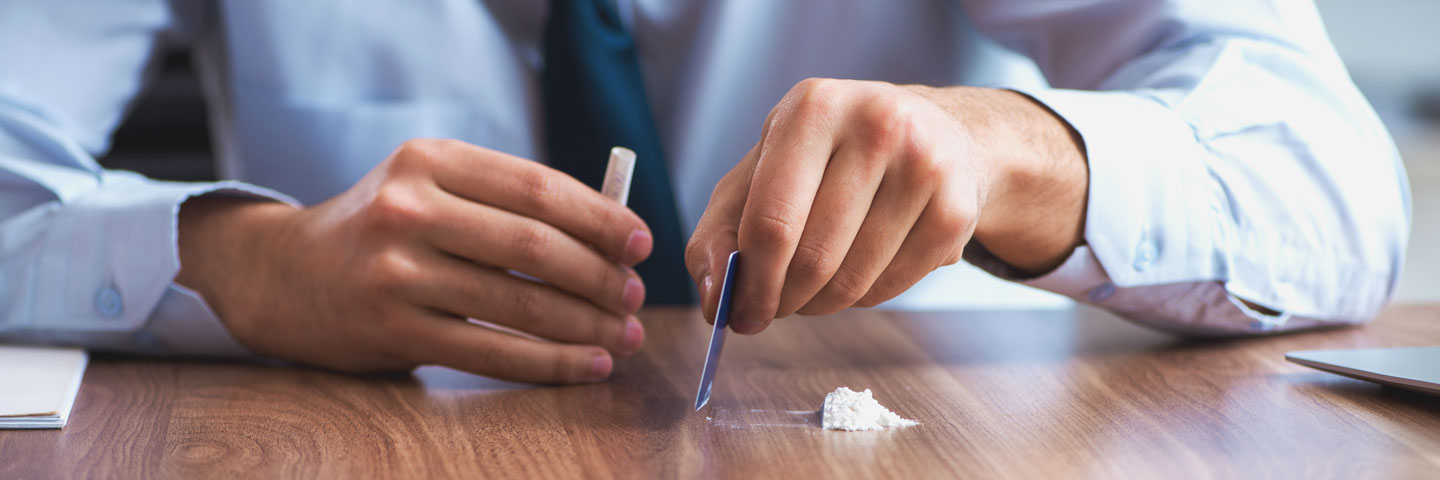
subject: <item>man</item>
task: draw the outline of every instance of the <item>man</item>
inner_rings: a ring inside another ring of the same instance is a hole
[[[615,0],[375,2],[33,0],[9,3],[0,27],[0,339],[148,353],[268,356],[348,371],[395,370],[436,363],[511,380],[552,383],[599,381],[644,341],[634,314],[644,303],[688,303],[695,284],[707,318],[714,310],[719,262],[734,248],[745,252],[733,320],[737,333],[761,332],[774,318],[878,304],[962,256],[993,273],[1116,311],[1136,321],[1188,334],[1248,334],[1366,321],[1384,306],[1395,286],[1409,225],[1408,186],[1388,136],[1337,60],[1309,1],[639,1]],[[99,168],[95,163],[162,42],[184,42],[195,52],[207,90],[225,183],[182,185]],[[593,191],[606,148],[619,144],[641,152],[632,211]],[[992,41],[1030,58],[1049,85],[1036,80]],[[513,335],[468,323],[470,317],[530,334]]]

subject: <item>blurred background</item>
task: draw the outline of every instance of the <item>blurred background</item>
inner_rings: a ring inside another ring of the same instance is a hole
[[[1440,0],[1387,0],[1383,2],[1364,2],[1357,0],[1316,0],[1330,35],[1360,89],[1366,94],[1392,133],[1406,163],[1413,195],[1413,227],[1409,254],[1396,302],[1440,302],[1440,199],[1440,32]],[[215,179],[203,96],[185,51],[165,55],[160,73],[115,137],[113,148],[100,162],[108,168],[134,170],[157,178],[192,181]],[[968,301],[957,306],[986,307],[1040,306],[1061,307],[1069,305],[1068,299],[1015,285],[987,284]],[[911,307],[942,306],[918,304]]]
[[[1332,39],[1355,81],[1377,110],[1391,132],[1404,159],[1411,184],[1413,205],[1413,226],[1405,273],[1396,298],[1396,302],[1440,302],[1440,232],[1440,31],[1440,0],[1389,0],[1382,2],[1365,2],[1353,0],[1316,0]]]

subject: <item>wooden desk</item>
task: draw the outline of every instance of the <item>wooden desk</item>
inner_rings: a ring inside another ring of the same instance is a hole
[[[1370,327],[1226,342],[1185,342],[1138,327],[1087,307],[1071,312],[992,312],[914,313],[854,311],[826,318],[786,319],[757,337],[731,336],[710,405],[697,414],[691,407],[710,329],[691,310],[656,310],[644,314],[650,340],[639,356],[621,361],[609,383],[572,387],[527,387],[428,367],[405,377],[361,378],[307,369],[232,363],[200,363],[100,357],[92,363],[69,424],[63,431],[0,431],[0,478],[65,477],[264,477],[332,478],[381,477],[643,477],[647,478],[1010,477],[1433,477],[1440,468],[1440,399],[1389,389],[1285,363],[1282,352],[1298,349],[1440,344],[1440,306],[1392,308]],[[873,389],[881,402],[922,426],[879,432],[822,431],[815,412],[826,393],[841,385]]]

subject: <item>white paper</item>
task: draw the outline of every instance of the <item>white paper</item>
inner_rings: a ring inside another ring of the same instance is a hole
[[[88,356],[83,350],[74,349],[11,346],[0,346],[0,429],[62,428],[66,424],[88,362]]]

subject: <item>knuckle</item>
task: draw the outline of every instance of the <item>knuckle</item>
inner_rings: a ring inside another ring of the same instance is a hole
[[[818,316],[834,314],[844,309],[843,305],[824,304],[812,300],[812,302],[805,305],[800,308],[796,313],[809,316]]]
[[[718,202],[724,199],[726,194],[737,190],[736,185],[740,180],[734,169],[721,177],[716,183],[711,192],[708,203],[710,205],[714,205]]]
[[[928,188],[937,185],[942,179],[946,169],[942,157],[931,149],[921,146],[907,147],[903,157],[902,175],[906,183],[914,188]]]
[[[866,308],[870,308],[875,307],[897,296],[903,289],[890,288],[882,289],[877,288],[872,290],[856,302],[855,305]]]
[[[406,316],[391,313],[381,314],[381,317],[377,326],[385,339],[397,340],[406,339],[411,337],[412,329],[411,323]],[[411,342],[395,342],[381,342],[389,346],[393,346],[393,353],[405,356],[412,356],[422,353],[408,350],[405,346],[411,344]]]
[[[801,99],[823,99],[829,96],[835,92],[840,81],[835,79],[814,77],[810,77],[800,81],[796,85],[794,89]]]
[[[511,317],[521,322],[528,323],[540,318],[545,304],[545,300],[542,289],[537,286],[528,286],[518,289],[508,296],[509,300],[509,309]]]
[[[915,127],[912,117],[908,114],[907,107],[904,102],[882,97],[872,99],[861,112],[861,120],[866,127],[872,147],[878,150],[891,150],[904,146],[910,139]]]
[[[820,87],[827,82],[828,79],[817,77],[810,77],[803,79],[799,82],[793,88],[794,91],[803,92],[810,91]]]
[[[913,186],[932,185],[945,174],[945,158],[931,140],[909,100],[881,97],[870,101],[861,114],[867,131],[862,140],[864,147],[878,157],[899,159],[899,172],[906,183]]]
[[[393,166],[401,171],[422,170],[428,170],[441,156],[442,142],[437,140],[425,138],[408,139],[401,143],[392,155]]]
[[[618,342],[612,341],[606,341],[607,338],[618,338],[618,335],[610,333],[609,325],[613,324],[617,321],[601,312],[595,312],[590,318],[589,322],[591,326],[587,343],[595,345],[614,345]]]
[[[855,305],[866,308],[874,307],[896,296],[902,289],[892,288],[898,285],[888,285],[882,286],[881,281],[877,281],[875,285],[863,296],[855,302]],[[887,283],[899,283],[891,281]]]
[[[756,213],[755,219],[746,226],[750,227],[747,231],[747,244],[757,244],[763,248],[772,246],[788,244],[796,235],[798,228],[788,219],[770,212]]]
[[[604,308],[614,308],[618,306],[619,293],[623,291],[628,275],[617,268],[604,268],[594,270],[595,277],[592,281],[591,285],[593,289],[589,294],[592,302]]]
[[[705,251],[706,243],[701,240],[704,235],[704,231],[697,228],[696,233],[687,242],[684,253],[684,257],[688,268],[693,272],[704,263],[706,255]]]
[[[866,308],[870,308],[874,307],[883,302],[883,300],[877,300],[878,296],[867,294],[855,303],[854,305]]]
[[[395,250],[388,250],[375,255],[369,268],[366,269],[365,278],[368,289],[375,293],[385,294],[394,293],[400,289],[417,281],[422,276],[422,268],[414,259],[402,252]]]
[[[513,231],[510,243],[511,253],[520,264],[527,265],[535,265],[544,261],[547,257],[552,244],[554,240],[551,234],[544,228],[538,225],[529,224],[516,227]]]
[[[938,235],[945,239],[954,240],[968,239],[977,224],[978,216],[973,206],[948,203],[935,206],[938,210],[934,216],[928,219],[929,228],[934,229]]]
[[[471,353],[477,365],[482,366],[484,370],[502,378],[513,379],[518,369],[517,359],[507,354],[504,349],[491,345],[487,345],[474,349]]]
[[[559,193],[555,175],[549,170],[542,168],[526,168],[518,175],[516,179],[520,197],[525,203],[528,210],[538,216],[543,215],[551,210],[556,204]]]
[[[791,275],[802,281],[812,282],[825,280],[834,272],[839,265],[841,260],[835,253],[823,246],[809,242],[802,241],[797,247],[790,266]]]
[[[843,87],[840,80],[817,78],[808,78],[798,83],[792,90],[792,107],[795,114],[803,118],[811,118],[826,115],[833,110],[840,95],[840,91]]]
[[[566,355],[559,353],[549,355],[549,361],[550,365],[548,371],[548,378],[542,381],[557,383],[571,383],[577,381],[579,377],[575,372],[573,365]]]
[[[604,202],[592,215],[587,215],[588,229],[590,233],[580,234],[590,243],[598,245],[612,245],[605,250],[619,250],[628,240],[628,235],[634,230],[646,228],[644,221],[617,202]]]
[[[937,237],[950,241],[958,241],[967,236],[973,223],[969,216],[953,208],[940,209],[932,218],[927,218],[924,226]]]
[[[763,122],[761,127],[760,138],[757,146],[760,145],[764,145],[769,133],[773,127],[777,116],[786,104],[784,98],[783,100],[770,110]]]
[[[707,205],[707,213],[715,206],[728,204],[736,195],[743,196],[746,190],[746,184],[753,175],[753,171],[741,165],[737,165],[718,180],[712,190]]]
[[[831,277],[828,287],[843,307],[855,304],[859,300],[869,291],[870,282],[854,270],[843,266]]]
[[[389,229],[413,227],[427,223],[429,212],[414,190],[402,184],[391,183],[382,186],[376,191],[365,212],[371,226],[381,229]]]
[[[788,245],[794,242],[799,236],[803,228],[803,223],[796,220],[798,209],[783,201],[773,201],[764,206],[756,209],[752,218],[745,223],[746,228],[741,232],[747,244],[759,246],[763,248],[781,245]]]
[[[947,256],[942,259],[940,266],[948,266],[957,264],[963,257],[963,249],[957,248],[951,251]]]

